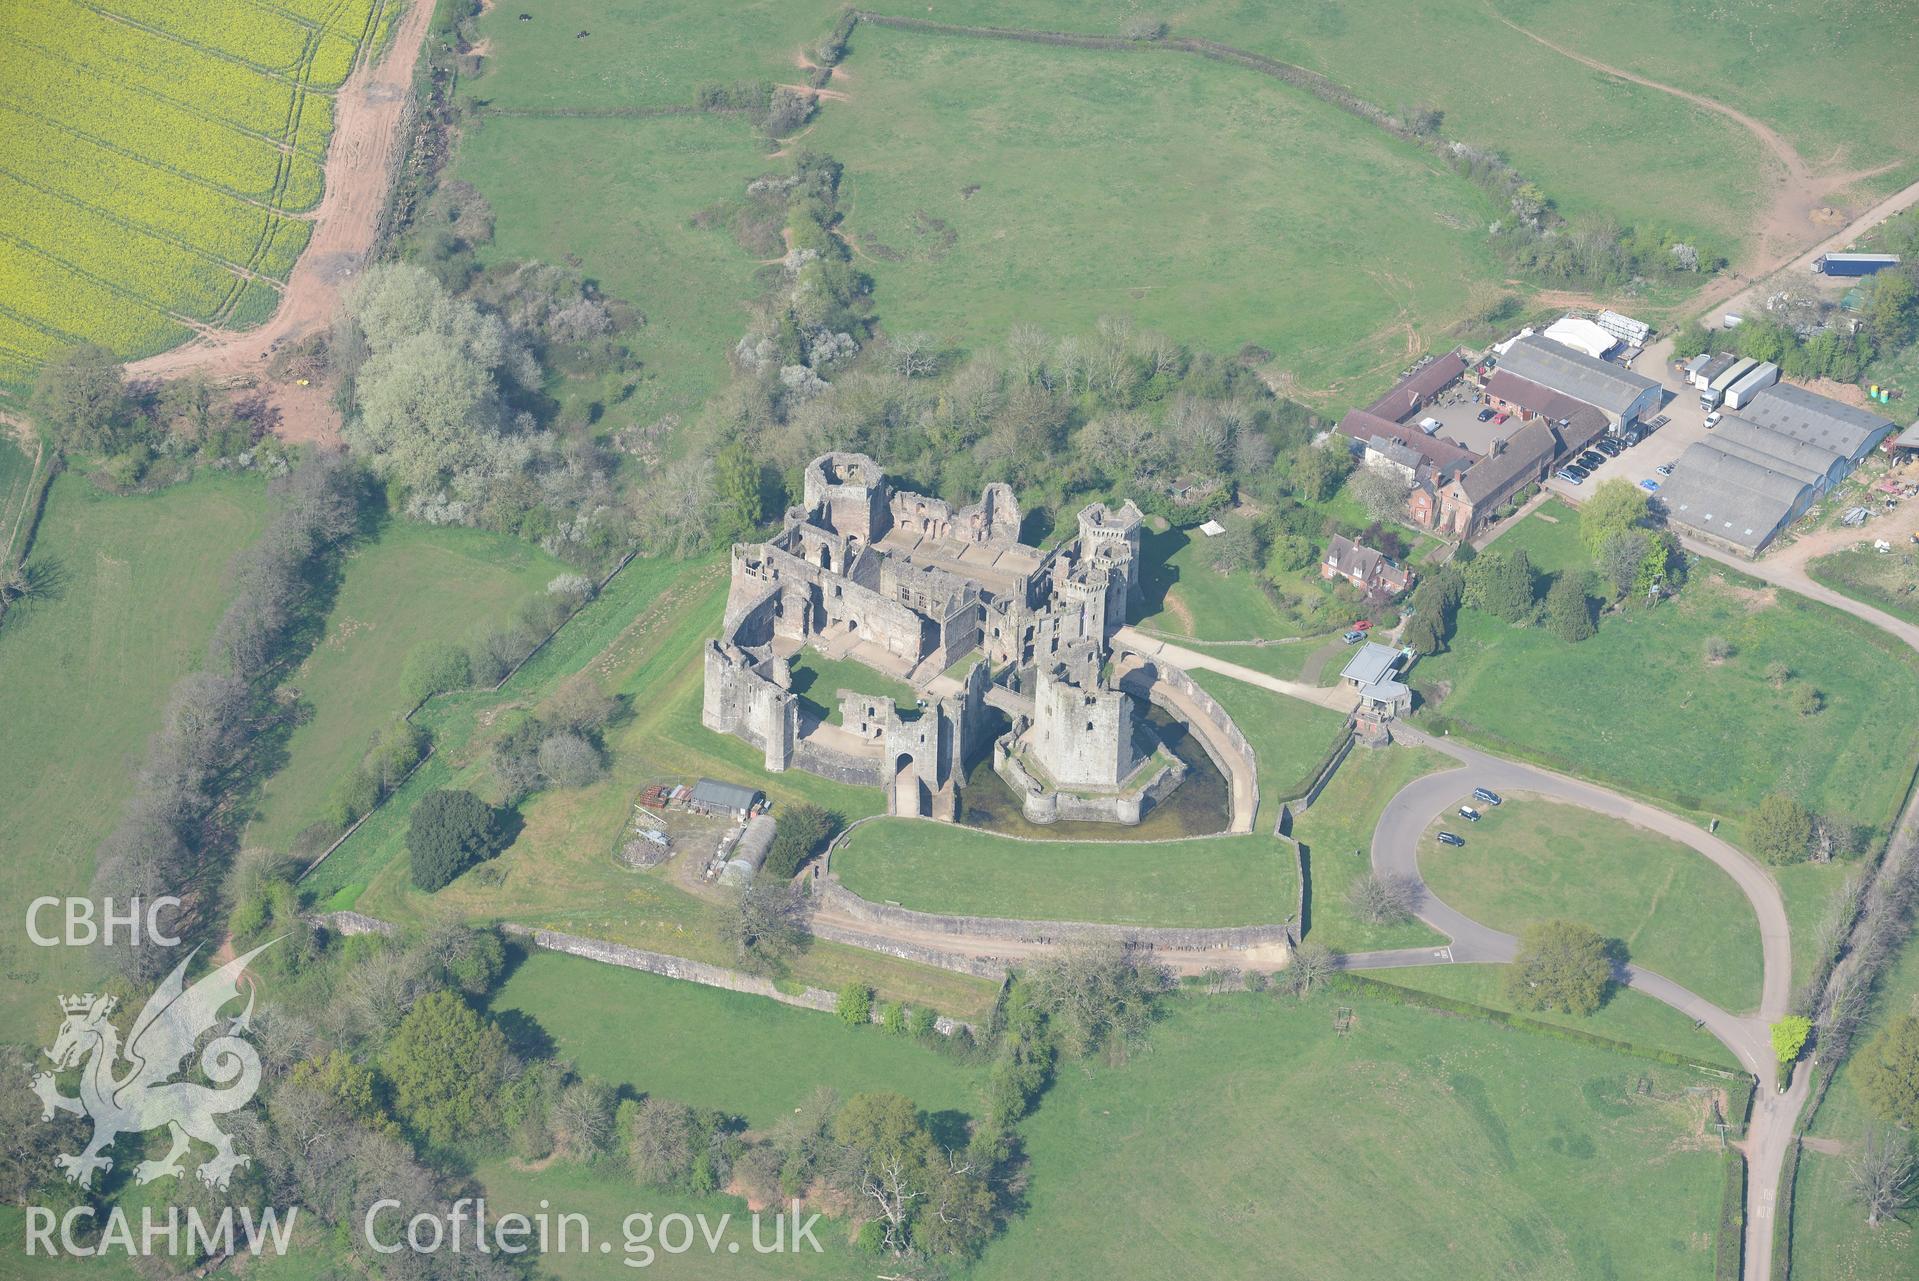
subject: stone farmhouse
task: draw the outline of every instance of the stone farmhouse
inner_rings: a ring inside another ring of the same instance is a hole
[[[1036,822],[1065,817],[1135,823],[1183,778],[1185,766],[1163,748],[1136,703],[1169,701],[1170,670],[1142,684],[1134,672],[1122,690],[1109,644],[1138,588],[1141,512],[1132,504],[1092,504],[1079,512],[1076,536],[1049,551],[1020,542],[1021,513],[1010,487],[988,484],[978,503],[960,508],[935,497],[893,489],[877,464],[863,454],[829,453],[805,469],[802,498],[770,540],[733,547],[731,588],[721,634],[705,646],[703,723],[760,747],[769,772],[799,767],[843,781],[884,787],[888,812],[955,821],[967,766],[984,754],[998,724],[1011,723],[992,745],[993,760]],[[916,706],[850,690],[838,690],[838,725],[807,712],[792,689],[791,661],[805,648],[860,662],[915,687]]]

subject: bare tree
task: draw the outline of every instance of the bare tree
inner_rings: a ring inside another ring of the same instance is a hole
[[[797,887],[774,880],[752,882],[740,893],[721,923],[722,935],[731,946],[739,963],[754,972],[781,971],[789,958],[809,941],[807,896]]]
[[[1868,1131],[1848,1170],[1848,1187],[1864,1206],[1869,1226],[1876,1227],[1887,1217],[1896,1214],[1913,1203],[1919,1171],[1910,1139],[1906,1135],[1890,1128],[1876,1128]]]
[[[1351,885],[1347,894],[1347,902],[1363,920],[1376,924],[1404,921],[1410,917],[1418,901],[1419,883],[1415,878],[1404,876],[1386,876],[1370,873]]]
[[[1278,977],[1281,989],[1301,998],[1310,996],[1315,988],[1324,984],[1338,968],[1336,955],[1324,944],[1308,941],[1295,947],[1290,965]]]
[[[1396,520],[1403,516],[1412,485],[1403,474],[1389,467],[1367,465],[1355,470],[1349,482],[1354,497],[1373,519],[1381,521]]]

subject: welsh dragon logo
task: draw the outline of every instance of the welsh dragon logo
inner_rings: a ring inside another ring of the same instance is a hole
[[[171,1147],[161,1160],[142,1160],[133,1173],[138,1184],[180,1174],[192,1138],[213,1147],[216,1155],[198,1165],[197,1176],[211,1188],[226,1189],[234,1171],[252,1159],[235,1151],[232,1138],[215,1125],[215,1117],[244,1107],[258,1090],[262,1070],[256,1049],[242,1037],[250,1030],[254,1004],[251,984],[245,1009],[199,1053],[200,1068],[216,1088],[176,1079],[204,1034],[215,1029],[222,1009],[240,996],[239,976],[268,943],[232,960],[188,987],[183,976],[195,953],[189,953],[148,999],[122,1045],[110,1020],[115,998],[90,994],[60,998],[65,1019],[53,1047],[45,1052],[58,1073],[81,1067],[78,1098],[61,1095],[52,1072],[40,1072],[31,1083],[43,1106],[43,1121],[62,1111],[93,1120],[94,1136],[80,1154],[55,1157],[69,1181],[88,1188],[95,1172],[110,1171],[114,1162],[103,1154],[120,1135],[144,1133],[166,1126],[171,1134]]]

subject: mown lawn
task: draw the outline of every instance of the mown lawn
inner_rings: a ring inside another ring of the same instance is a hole
[[[1643,1047],[1673,1052],[1740,1071],[1743,1066],[1734,1054],[1708,1032],[1695,1026],[1691,1018],[1647,995],[1618,987],[1596,1013],[1585,1017],[1550,1011],[1518,1011],[1502,989],[1506,966],[1478,964],[1436,964],[1368,973],[1367,977],[1398,986],[1455,999]]]
[[[1269,830],[1282,800],[1304,794],[1337,741],[1343,736],[1348,717],[1329,708],[1264,689],[1215,672],[1194,669],[1190,677],[1226,710],[1254,749],[1262,803],[1255,824],[1257,830]]]
[[[1366,922],[1354,913],[1346,901],[1351,885],[1369,874],[1372,833],[1387,802],[1404,786],[1419,777],[1455,765],[1449,758],[1427,748],[1394,745],[1380,750],[1355,746],[1315,805],[1295,819],[1293,835],[1305,851],[1309,883],[1306,936],[1342,952],[1444,944],[1445,937],[1416,921],[1381,925]]]
[[[1689,848],[1645,830],[1576,807],[1510,795],[1502,807],[1480,807],[1485,817],[1472,825],[1444,817],[1421,839],[1420,869],[1432,891],[1451,906],[1492,927],[1518,935],[1530,924],[1553,918],[1576,919],[1625,944],[1629,958],[1736,1014],[1756,1008],[1762,978],[1762,951],[1752,909],[1729,875]],[[1462,848],[1443,847],[1430,838],[1439,827],[1465,828],[1467,844]]]
[[[1287,842],[1262,834],[1201,838],[1175,842],[1078,841],[1038,842],[1017,840],[976,829],[891,817],[865,824],[833,853],[832,866],[848,889],[872,901],[896,903],[915,910],[952,914],[1166,926],[1232,926],[1283,922],[1294,915],[1298,887],[1293,852]]]
[[[831,659],[812,649],[806,649],[792,659],[792,692],[821,719],[842,725],[837,690],[844,688],[866,695],[891,698],[901,711],[911,712],[920,696],[911,686],[852,659]]]
[[[868,1090],[897,1089],[927,1110],[977,1114],[985,1072],[874,1025],[855,1029],[830,1013],[794,1008],[760,996],[735,993],[564,955],[536,951],[522,959],[491,999],[491,1011],[515,1031],[544,1032],[560,1057],[571,1060],[579,1071],[646,1094],[738,1114],[754,1127],[766,1127],[804,1101],[819,1086],[829,1086],[843,1098]]]
[[[58,1022],[55,991],[80,991],[97,979],[103,958],[95,950],[31,947],[22,931],[27,905],[33,898],[87,893],[97,845],[113,830],[175,679],[204,663],[204,646],[229,598],[226,563],[260,531],[268,508],[263,485],[255,478],[209,475],[151,496],[120,498],[100,494],[79,474],[65,473],[54,482],[32,556],[54,580],[46,598],[9,612],[0,632],[0,784],[6,822],[0,824],[0,902],[15,925],[0,944],[10,978],[0,999],[0,1016],[23,1036]]]
[[[1909,738],[1886,729],[1919,717],[1919,673],[1905,647],[1856,619],[1701,562],[1678,597],[1650,610],[1638,608],[1602,619],[1597,636],[1572,647],[1541,627],[1518,627],[1465,608],[1447,652],[1422,661],[1414,674],[1431,727],[1651,798],[1699,819],[1720,818],[1722,833],[1742,842],[1749,816],[1767,792],[1787,791],[1814,812],[1886,833],[1912,776],[1915,756]],[[1559,527],[1541,530],[1534,515],[1507,537],[1530,547],[1564,540]],[[1807,717],[1792,707],[1793,687],[1802,683],[1822,693],[1823,709]],[[1708,661],[1705,642],[1721,637],[1734,651],[1725,662]],[[1777,662],[1792,672],[1786,688],[1775,687],[1768,671]]]
[[[999,342],[1015,322],[1080,333],[1092,315],[1121,314],[1200,346],[1226,352],[1256,342],[1309,387],[1395,376],[1418,340],[1464,317],[1479,282],[1497,274],[1485,228],[1492,214],[1482,194],[1427,155],[1312,97],[1266,77],[1194,57],[1084,50],[861,27],[845,65],[847,100],[827,101],[806,143],[846,162],[842,204],[860,267],[873,274],[889,330],[923,330],[962,348]]]
[[[1703,1079],[1695,1073],[1546,1037],[1340,994],[1303,1002],[1255,996],[1182,1000],[1151,1038],[1151,1049],[1118,1068],[1063,1072],[1021,1134],[1032,1161],[1030,1207],[988,1251],[972,1275],[979,1278],[1233,1276],[1409,1278],[1431,1276],[1437,1259],[1448,1273],[1463,1276],[1698,1278],[1709,1276],[1722,1180],[1720,1153],[1698,1137],[1704,1103],[1682,1092]],[[1357,1013],[1349,1036],[1334,1035],[1334,1008],[1345,1003]],[[1633,1092],[1642,1075],[1672,1102]]]
[[[510,622],[521,602],[542,592],[547,581],[568,567],[528,544],[481,531],[396,522],[348,555],[343,580],[318,645],[290,679],[313,714],[287,741],[287,762],[267,785],[246,839],[284,850],[307,825],[321,819],[329,791],[354,768],[375,735],[410,708],[400,678],[409,655],[430,640],[462,645]]]

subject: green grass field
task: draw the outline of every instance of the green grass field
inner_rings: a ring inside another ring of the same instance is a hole
[[[728,378],[727,353],[745,330],[744,302],[757,292],[752,280],[757,265],[721,230],[694,227],[694,214],[739,194],[749,180],[773,167],[742,122],[716,115],[630,120],[487,117],[466,131],[448,177],[476,185],[496,212],[497,232],[486,261],[504,263],[534,259],[557,264],[572,260],[610,296],[630,303],[646,316],[646,325],[622,338],[643,365],[631,398],[606,407],[605,429],[651,424],[670,415],[687,421]],[[476,82],[488,92],[529,79],[509,44],[502,48],[498,73]],[[651,46],[624,46],[630,66],[650,63]]]
[[[1231,1276],[1408,1278],[1433,1276],[1436,1262],[1458,1276],[1700,1278],[1710,1276],[1723,1158],[1700,1134],[1704,1104],[1681,1094],[1671,1103],[1633,1093],[1642,1075],[1669,1096],[1702,1078],[1623,1055],[1344,994],[1300,1003],[1253,996],[1184,1000],[1152,1037],[1151,1050],[1118,1069],[1063,1073],[1022,1134],[1033,1164],[1029,1207],[973,1271],[977,1278]],[[1337,1003],[1356,1009],[1352,1034],[1339,1038],[1331,1026]]]
[[[21,443],[7,435],[0,433],[0,566],[11,564],[9,556],[16,529],[22,525],[21,516],[32,489],[34,474],[34,460],[32,452],[22,448]]]
[[[1576,807],[1509,795],[1503,807],[1483,807],[1484,818],[1470,825],[1465,848],[1440,847],[1427,833],[1420,846],[1421,871],[1435,895],[1472,918],[1516,935],[1535,922],[1560,917],[1581,921],[1626,945],[1629,958],[1736,1014],[1757,1007],[1763,959],[1753,910],[1730,877],[1695,851],[1650,832]],[[1434,825],[1458,828],[1458,821],[1443,819]]]
[[[1590,1017],[1550,1011],[1518,1011],[1503,991],[1504,966],[1479,964],[1437,964],[1375,972],[1367,976],[1390,984],[1455,999],[1643,1047],[1673,1052],[1736,1070],[1743,1069],[1736,1056],[1708,1032],[1695,1026],[1691,1018],[1655,999],[1630,989],[1616,989],[1602,1007]]]
[[[1562,44],[1676,87],[1742,105],[1789,136],[1813,164],[1868,167],[1919,153],[1896,129],[1897,109],[1884,104],[1908,82],[1898,50],[1910,50],[1908,7],[1900,0],[1886,6],[1850,5],[1844,16],[1749,6],[1730,16],[1693,0],[1629,14],[1586,12],[1563,0],[1441,0],[1353,6],[1302,0],[1194,0],[1170,10],[1145,10],[1128,0],[948,0],[934,8],[891,0],[880,11],[947,22],[1117,35],[1125,19],[1143,14],[1168,20],[1173,34],[1218,40],[1317,70],[1389,110],[1429,105],[1442,111],[1446,137],[1504,153],[1570,216],[1601,214],[1673,227],[1730,253],[1748,235],[1768,196],[1761,145],[1749,132],[1723,117],[1675,97],[1588,68],[1501,23],[1502,13]],[[1874,111],[1851,103],[1842,88],[1861,73],[1875,81],[1862,101],[1882,104]],[[1541,111],[1535,96],[1550,85],[1551,111]]]
[[[1866,1225],[1862,1208],[1846,1187],[1848,1162],[1875,1118],[1853,1086],[1850,1059],[1839,1067],[1823,1102],[1807,1130],[1821,1144],[1842,1144],[1842,1151],[1803,1150],[1792,1205],[1792,1276],[1817,1281],[1863,1281],[1867,1278],[1911,1278],[1919,1275],[1919,1213],[1911,1210],[1875,1230]],[[1919,1012],[1919,948],[1909,938],[1899,958],[1877,987],[1870,1017],[1854,1043],[1855,1050],[1892,1016]]]
[[[428,640],[463,644],[478,632],[507,624],[522,600],[539,594],[564,565],[524,542],[475,530],[396,523],[349,554],[342,583],[318,645],[290,680],[314,711],[287,742],[287,762],[268,784],[246,838],[253,843],[286,849],[303,828],[320,819],[331,787],[352,770],[376,734],[409,709],[401,678],[408,656]]]
[[[864,825],[833,853],[832,866],[848,889],[875,902],[896,902],[910,909],[951,914],[1168,926],[1231,926],[1282,922],[1294,915],[1298,881],[1290,846],[1263,833],[1172,842],[1081,841],[1027,842],[973,829],[909,819],[883,819]]]
[[[1427,720],[1500,751],[1529,758],[1638,793],[1701,819],[1715,815],[1735,842],[1743,838],[1746,818],[1767,791],[1786,790],[1812,810],[1886,832],[1913,773],[1911,743],[1883,728],[1919,715],[1919,674],[1904,646],[1837,611],[1750,582],[1703,562],[1678,598],[1655,608],[1606,617],[1596,637],[1572,649],[1543,628],[1518,628],[1465,608],[1447,652],[1421,662],[1413,679],[1427,699]],[[1510,534],[1549,572],[1569,562],[1552,554],[1567,543],[1566,525],[1550,526],[1534,514]],[[1810,717],[1799,714],[1766,674],[1775,661],[1824,694],[1824,710]],[[1708,663],[1704,643],[1716,635],[1735,647],[1729,661]]]
[[[1196,530],[1174,529],[1148,533],[1143,537],[1139,621],[1153,629],[1180,636],[1219,641],[1263,640],[1297,635],[1297,630],[1279,611],[1248,570],[1224,574],[1207,563],[1208,540]]]
[[[848,100],[828,102],[806,142],[847,162],[842,201],[860,265],[874,276],[889,329],[924,330],[961,347],[997,342],[1016,321],[1069,332],[1096,314],[1125,314],[1193,343],[1228,352],[1252,341],[1275,352],[1279,365],[1312,387],[1349,377],[1390,378],[1418,348],[1416,340],[1464,317],[1474,285],[1497,274],[1483,229],[1491,214],[1479,192],[1413,148],[1307,95],[1259,75],[1199,59],[1046,47],[862,27],[846,64]]]
[[[1886,555],[1862,548],[1833,553],[1813,560],[1807,566],[1808,573],[1818,583],[1909,622],[1919,622],[1919,555],[1909,546]]]
[[[579,1071],[648,1094],[740,1114],[751,1126],[765,1128],[823,1084],[845,1097],[868,1090],[898,1089],[928,1111],[977,1112],[985,1073],[878,1027],[852,1028],[832,1014],[790,1007],[763,997],[730,992],[563,955],[534,952],[518,964],[492,998],[491,1011],[516,1026],[529,1019],[550,1037],[559,1056],[573,1061]],[[714,1070],[719,1064],[742,1070]]]
[[[32,947],[19,928],[32,898],[87,893],[96,847],[113,829],[174,680],[202,664],[205,642],[229,598],[224,566],[261,529],[267,507],[263,487],[253,478],[208,476],[148,497],[118,498],[100,495],[80,476],[68,473],[55,480],[37,538],[34,557],[56,580],[50,597],[11,611],[0,629],[0,778],[4,778],[6,823],[0,825],[0,902],[15,925],[0,943],[10,981],[0,997],[0,1015],[25,1038],[58,1022],[54,991],[79,990],[96,979],[100,956],[82,949]]]
[[[1245,683],[1212,671],[1196,670],[1188,674],[1227,711],[1254,749],[1261,797],[1260,812],[1255,821],[1256,830],[1269,830],[1282,800],[1304,794],[1337,741],[1343,736],[1347,717],[1331,709]]]
[[[1424,747],[1393,746],[1381,749],[1354,748],[1316,803],[1294,822],[1293,836],[1305,850],[1309,881],[1307,937],[1343,952],[1443,944],[1445,937],[1416,921],[1378,926],[1359,919],[1345,900],[1351,885],[1369,872],[1371,839],[1379,817],[1390,798],[1415,778],[1453,766],[1452,760]]]
[[[837,690],[844,688],[868,695],[892,698],[901,711],[911,711],[920,697],[911,686],[851,659],[831,659],[815,650],[805,649],[791,660],[792,690],[799,698],[803,708],[809,708],[816,715],[835,724],[842,724]]]

